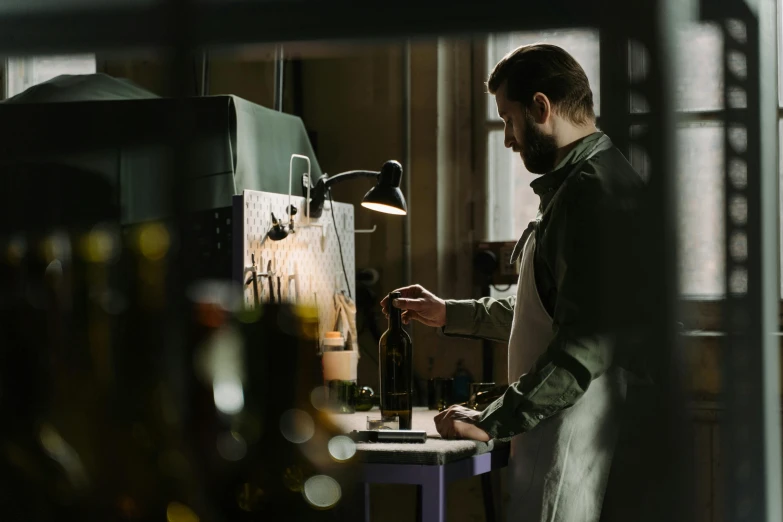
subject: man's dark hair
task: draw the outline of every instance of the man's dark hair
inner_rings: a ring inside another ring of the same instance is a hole
[[[577,124],[584,124],[595,120],[593,105],[593,96],[588,79],[582,67],[570,54],[560,47],[549,44],[534,44],[520,47],[509,53],[498,62],[491,73],[487,82],[488,92],[495,95],[502,84],[507,81],[506,94],[509,100],[519,102],[525,107],[529,106],[535,93],[540,92],[546,95],[559,114]]]

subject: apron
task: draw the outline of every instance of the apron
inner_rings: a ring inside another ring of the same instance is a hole
[[[507,516],[508,522],[598,522],[618,434],[622,403],[625,399],[626,385],[624,370],[613,368],[591,383],[587,391],[574,405],[539,423],[533,430],[516,436],[511,440]],[[535,285],[534,266],[535,234],[530,226],[519,242],[523,246],[514,315],[508,350],[508,382],[514,382],[533,369],[536,361],[546,350],[553,337],[552,318],[543,306]]]

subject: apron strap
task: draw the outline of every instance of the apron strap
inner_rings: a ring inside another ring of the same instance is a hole
[[[579,171],[585,163],[597,154],[614,146],[612,142],[605,134],[593,147],[574,167],[569,175],[566,179],[574,173]],[[538,220],[532,220],[529,224],[516,244],[513,250],[509,263],[513,265],[518,259],[530,234],[534,231],[538,223]]]

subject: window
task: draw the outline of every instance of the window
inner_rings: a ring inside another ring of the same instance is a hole
[[[531,219],[535,219],[539,200],[528,185],[536,177],[527,171],[518,155],[505,148],[503,122],[498,116],[493,96],[485,96],[486,110],[485,135],[487,179],[487,225],[489,241],[509,241],[518,239]],[[526,32],[494,35],[490,37],[486,48],[484,81],[488,76],[493,66],[508,52],[521,45],[541,42],[561,46],[572,54],[585,70],[593,90],[596,115],[600,115],[600,87],[599,36],[596,30],[571,29],[546,32]],[[490,290],[493,297],[502,297],[516,294],[515,284],[507,288]]]
[[[503,121],[498,116],[493,96],[485,96],[486,113],[487,192],[487,224],[489,241],[509,241],[518,239],[531,219],[535,218],[539,200],[528,185],[536,177],[527,171],[518,155],[510,152],[504,145]],[[485,80],[494,65],[508,52],[521,45],[542,42],[558,45],[569,51],[584,68],[593,89],[596,115],[600,114],[599,53],[599,39],[597,31],[576,29],[546,32],[531,32],[494,35],[489,38],[486,50],[486,65]],[[497,297],[516,294],[515,285],[502,290],[492,288],[491,295]]]
[[[503,121],[498,116],[493,96],[485,96],[486,110],[486,136],[488,196],[487,205],[488,241],[508,241],[517,239],[530,221],[535,217],[538,206],[538,198],[528,186],[535,177],[526,170],[518,155],[511,153],[504,145]],[[599,39],[597,30],[561,30],[563,31],[511,33],[490,36],[486,50],[486,78],[494,65],[508,52],[521,45],[543,42],[560,46],[572,53],[586,71],[593,90],[596,114],[600,114],[599,53]]]
[[[96,60],[94,55],[74,55],[72,56],[49,56],[17,58],[9,58],[6,63],[6,96],[10,97],[20,93],[32,86],[49,80],[64,74],[92,74],[96,72]]]
[[[679,161],[677,173],[680,251],[689,253],[679,259],[680,291],[684,297],[710,298],[725,295],[724,252],[724,138],[721,111],[724,107],[723,52],[722,32],[717,25],[705,23],[691,24],[679,34],[679,47],[690,51],[677,54],[675,92],[677,108],[683,115],[677,133]],[[497,115],[493,97],[485,96],[486,109],[485,134],[487,181],[487,204],[486,213],[489,241],[516,240],[537,211],[538,199],[528,186],[533,177],[525,168],[518,156],[508,151],[503,144],[503,124]],[[485,54],[484,80],[503,55],[520,45],[538,42],[546,42],[561,46],[573,55],[583,67],[590,81],[596,101],[596,112],[600,120],[599,47],[598,31],[589,30],[563,30],[559,31],[490,35]],[[743,107],[746,99],[739,93],[729,93],[729,106]],[[629,160],[641,171],[643,158],[632,151]],[[735,59],[728,64],[733,68],[746,67],[743,61]],[[646,112],[646,107],[631,102],[634,113]],[[494,295],[508,295],[516,290],[512,289]],[[781,103],[783,108],[783,81],[781,81]],[[632,49],[631,60],[638,59]],[[783,134],[783,117],[779,123]]]

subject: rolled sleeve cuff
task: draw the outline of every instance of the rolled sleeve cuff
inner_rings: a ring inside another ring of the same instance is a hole
[[[492,438],[507,439],[519,434],[529,431],[539,424],[544,419],[544,415],[538,415],[523,413],[516,415],[509,415],[503,411],[503,399],[502,397],[486,408],[475,425],[484,431]]]
[[[446,300],[446,323],[441,330],[443,334],[457,336],[470,336],[475,335],[475,323],[476,309],[477,303],[473,300]]]

